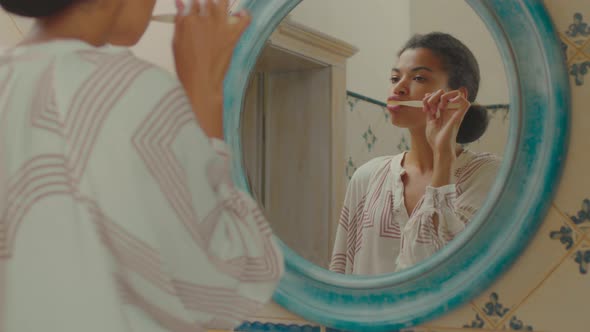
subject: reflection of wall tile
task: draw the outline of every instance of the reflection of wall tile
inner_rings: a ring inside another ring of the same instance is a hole
[[[409,141],[405,130],[394,127],[391,123],[391,118],[383,103],[354,93],[349,93],[347,97],[347,120],[345,162],[348,181],[356,169],[375,157],[387,155],[394,155],[406,150],[409,148]]]

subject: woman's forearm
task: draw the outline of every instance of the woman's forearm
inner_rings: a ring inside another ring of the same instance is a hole
[[[223,93],[219,91],[211,91],[209,92],[201,91],[195,92],[187,92],[190,103],[201,128],[202,128],[206,135],[213,138],[223,139]]]
[[[433,173],[431,181],[431,186],[435,188],[441,187],[447,185],[452,184],[452,174],[453,164],[456,158],[452,152],[450,153],[435,153],[434,158],[434,164]]]

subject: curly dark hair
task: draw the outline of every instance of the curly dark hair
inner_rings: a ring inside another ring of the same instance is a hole
[[[468,95],[468,100],[473,103],[476,99],[478,93],[480,81],[480,72],[478,63],[472,52],[460,41],[449,34],[440,32],[433,32],[424,35],[418,34],[409,39],[399,52],[398,56],[408,49],[416,49],[421,48],[428,49],[441,60],[444,69],[448,75],[448,86],[452,89],[466,88]],[[464,144],[470,143],[479,139],[486,131],[489,121],[487,110],[481,106],[472,104],[467,112],[461,125],[457,137],[457,143]]]

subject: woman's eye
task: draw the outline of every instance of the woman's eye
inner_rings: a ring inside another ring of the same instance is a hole
[[[398,82],[399,82],[400,78],[399,80],[399,77],[391,77],[390,79],[391,83],[395,83],[394,84]]]
[[[426,80],[426,78],[420,76],[416,76],[415,78],[414,76],[414,80],[418,82],[425,82]]]

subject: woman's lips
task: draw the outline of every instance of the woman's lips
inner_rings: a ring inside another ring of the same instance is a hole
[[[401,105],[387,105],[387,109],[390,111],[395,112],[400,110],[403,106]]]

